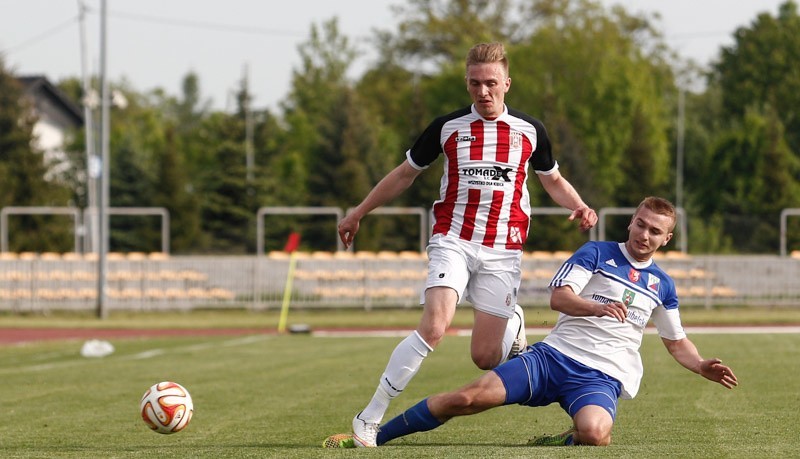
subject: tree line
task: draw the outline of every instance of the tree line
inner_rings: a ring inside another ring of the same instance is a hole
[[[394,30],[376,30],[370,43],[378,57],[358,79],[348,77],[353,62],[363,51],[339,31],[337,18],[311,25],[308,39],[297,48],[302,62],[293,70],[290,89],[277,110],[254,109],[246,80],[241,81],[234,112],[213,111],[201,91],[201,76],[189,72],[178,95],[160,89],[140,93],[124,81],[111,84],[130,100],[126,110],[113,111],[110,141],[110,207],[166,207],[171,215],[171,252],[178,254],[252,254],[256,246],[256,210],[266,206],[334,206],[344,209],[356,205],[379,179],[405,158],[403,154],[432,118],[469,104],[464,81],[464,55],[475,42],[503,41],[509,54],[512,85],[506,103],[538,117],[547,127],[560,168],[593,208],[635,206],[645,195],[660,195],[676,201],[680,192],[688,223],[688,248],[692,253],[778,253],[780,211],[800,206],[800,113],[800,19],[795,1],[785,1],[774,16],[765,11],[734,33],[732,45],[722,48],[708,69],[684,59],[668,47],[652,16],[630,13],[620,6],[605,8],[595,0],[407,0],[394,8],[399,21]],[[0,61],[0,206],[88,206],[85,135],[76,131],[68,147],[72,168],[54,180],[44,180],[47,167],[31,147],[33,123],[11,71]],[[56,216],[24,216],[10,222],[11,250],[72,251],[72,229]],[[300,232],[304,250],[330,250],[336,246],[335,220],[320,216],[276,217],[266,219],[265,250],[280,249],[290,231]],[[408,216],[368,216],[356,241],[356,250],[415,250],[419,239],[418,221]],[[158,224],[139,217],[114,216],[111,220],[110,250],[149,251],[160,248]],[[533,217],[528,250],[572,250],[587,238],[563,217]],[[428,208],[438,194],[440,173],[435,165],[391,205]],[[57,83],[76,103],[84,96],[77,76]],[[532,206],[555,206],[534,179],[530,182]],[[789,248],[800,248],[800,223],[790,220]],[[625,221],[609,229],[608,238],[625,237]],[[682,152],[683,170],[677,173],[678,150]]]

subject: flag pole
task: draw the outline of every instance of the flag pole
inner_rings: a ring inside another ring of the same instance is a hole
[[[278,333],[285,333],[291,296],[293,285],[293,281],[296,263],[296,250],[299,244],[300,238],[300,234],[292,232],[289,236],[284,251],[290,253],[289,263],[282,304],[278,327]]]

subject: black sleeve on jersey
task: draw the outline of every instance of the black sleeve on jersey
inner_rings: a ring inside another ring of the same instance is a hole
[[[437,118],[429,125],[417,139],[410,150],[410,157],[417,166],[426,167],[433,163],[443,151],[443,147],[441,143],[441,132],[444,125],[448,121],[459,117],[464,116],[470,112],[470,108],[468,107]]]
[[[537,134],[537,145],[529,160],[532,167],[535,171],[549,171],[556,165],[552,152],[552,148],[550,140],[544,125],[541,121],[527,114],[520,111],[508,108],[509,114],[524,120],[535,127]]]

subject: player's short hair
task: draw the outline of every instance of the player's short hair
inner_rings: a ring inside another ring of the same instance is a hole
[[[675,206],[668,200],[660,197],[648,196],[641,202],[637,208],[636,212],[637,214],[640,209],[645,208],[657,214],[669,217],[672,221],[669,228],[670,232],[673,231],[676,224],[677,214]]]
[[[471,65],[487,63],[493,63],[497,62],[501,63],[507,78],[509,74],[509,62],[503,44],[498,42],[491,43],[481,43],[474,46],[469,50],[466,59],[466,69]]]

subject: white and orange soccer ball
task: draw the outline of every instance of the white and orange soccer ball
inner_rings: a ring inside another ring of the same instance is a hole
[[[141,416],[150,429],[162,434],[171,434],[183,430],[190,422],[193,412],[193,402],[190,394],[184,387],[177,383],[169,381],[165,381],[153,385],[145,392],[141,400],[140,407]]]

